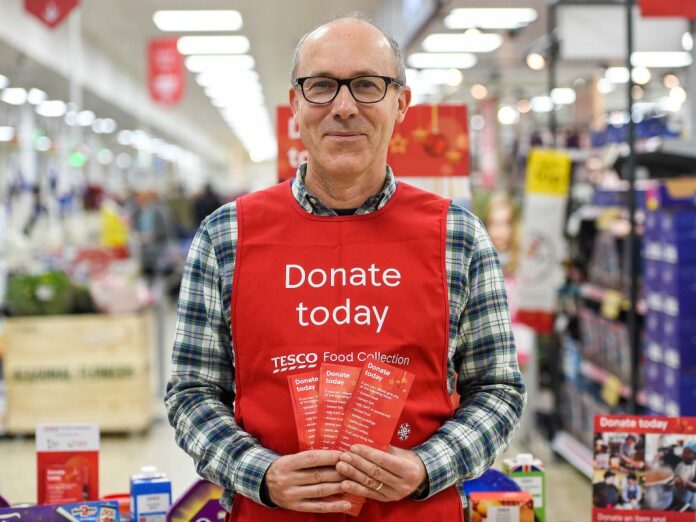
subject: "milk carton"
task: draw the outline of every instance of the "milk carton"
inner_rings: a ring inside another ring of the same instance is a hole
[[[158,472],[154,466],[141,467],[141,473],[131,476],[130,482],[131,510],[131,522],[165,522],[167,512],[172,503],[171,482],[164,473]]]
[[[505,459],[503,462],[503,471],[520,486],[521,489],[530,493],[533,498],[535,517],[540,522],[545,522],[545,481],[543,464],[539,459],[535,459],[531,454],[526,453],[519,454],[513,459]]]

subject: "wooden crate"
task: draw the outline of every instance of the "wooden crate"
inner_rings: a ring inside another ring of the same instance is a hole
[[[38,423],[99,423],[102,432],[130,432],[147,430],[152,420],[153,386],[151,375],[152,331],[153,314],[145,313],[118,315],[75,315],[14,318],[6,320],[4,370],[7,387],[7,410],[5,426],[8,433],[32,433]]]

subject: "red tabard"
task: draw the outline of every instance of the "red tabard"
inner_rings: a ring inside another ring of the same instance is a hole
[[[299,452],[287,375],[308,371],[328,362],[358,366],[375,359],[403,368],[417,376],[391,442],[392,446],[411,449],[429,438],[454,413],[447,389],[447,358],[449,315],[445,255],[447,200],[400,182],[389,203],[369,215],[326,217],[309,214],[295,201],[289,181],[238,199],[238,241],[232,295],[231,325],[235,351],[236,385],[235,420],[264,446],[282,455]],[[463,521],[461,502],[455,485],[423,502],[406,499],[393,504],[367,500],[358,519],[342,514],[315,515],[268,508],[236,494],[230,519],[237,521],[401,521],[406,519]]]

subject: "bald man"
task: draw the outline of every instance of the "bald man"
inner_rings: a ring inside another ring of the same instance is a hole
[[[358,520],[386,521],[423,516],[423,520],[462,520],[462,502],[457,485],[484,472],[507,446],[524,407],[525,393],[518,368],[503,281],[494,247],[478,218],[449,201],[396,180],[385,159],[394,127],[404,120],[411,100],[401,52],[393,39],[366,19],[351,16],[334,20],[311,31],[300,40],[293,58],[289,99],[309,156],[293,180],[241,198],[210,215],[201,225],[190,251],[181,291],[171,376],[165,400],[178,442],[193,458],[201,475],[226,489],[221,501],[233,521],[344,520],[351,505],[342,494],[365,498]],[[367,353],[375,354],[416,376],[389,447],[385,452],[365,445],[353,445],[348,452],[331,449],[300,449],[287,379],[335,359],[362,361]],[[305,281],[300,274],[368,272],[371,278]],[[350,316],[350,303],[372,303],[373,315]],[[337,320],[329,311],[345,304],[349,319]],[[462,400],[454,406],[449,397],[456,388]]]

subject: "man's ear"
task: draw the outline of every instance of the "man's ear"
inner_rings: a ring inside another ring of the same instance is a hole
[[[289,100],[293,113],[294,116],[296,116],[298,111],[298,107],[299,101],[296,89],[292,86],[289,91]]]
[[[412,95],[410,87],[405,86],[400,89],[399,96],[397,100],[398,106],[398,110],[396,120],[397,124],[401,123],[405,118],[406,113],[410,105]]]

